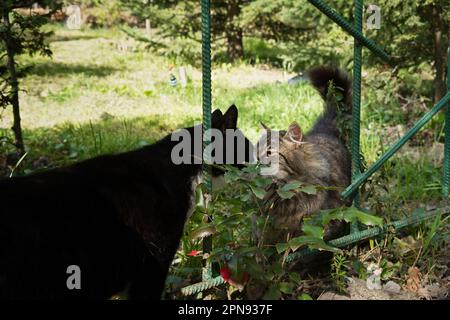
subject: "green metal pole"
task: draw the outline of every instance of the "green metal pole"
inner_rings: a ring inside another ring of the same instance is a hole
[[[374,53],[385,61],[389,61],[390,59],[389,55],[382,49],[377,46],[373,41],[367,38],[358,30],[350,23],[345,19],[335,10],[327,5],[321,0],[307,0],[332,20],[340,26],[347,32],[360,42],[363,45],[369,49]]]
[[[444,208],[426,212],[416,213],[409,217],[383,225],[382,227],[374,227],[344,236],[327,242],[331,246],[339,248],[343,248],[358,242],[369,239],[374,237],[383,235],[390,232],[395,234],[400,230],[406,227],[416,225],[422,222],[442,214],[443,215],[447,215],[450,211],[448,207]],[[318,250],[311,249],[306,247],[288,255],[285,262],[290,263],[309,255],[319,253]]]
[[[432,119],[432,117],[450,101],[450,92],[449,92],[429,111],[401,138],[390,147],[388,151],[384,154],[370,167],[364,172],[358,176],[354,182],[344,190],[341,194],[342,197],[346,198],[355,192],[358,187],[365,181],[374,173],[389,159],[414,135],[428,122]]]
[[[354,48],[353,71],[352,114],[352,142],[351,146],[352,156],[352,183],[360,173],[361,164],[360,161],[360,118],[361,110],[360,112],[361,98],[361,80],[362,58],[362,44],[354,37]],[[355,0],[354,4],[355,6],[355,27],[358,32],[362,33],[363,0]],[[360,204],[359,192],[357,192],[354,199],[354,205],[359,208]],[[353,223],[351,227],[353,232],[358,231],[358,223]]]
[[[202,0],[201,3],[202,27],[202,98],[203,120],[203,151],[211,141],[210,128],[211,130],[211,106],[212,102],[211,91],[211,25],[210,0]],[[209,156],[204,153],[203,156],[203,178],[206,188],[207,194],[211,194],[212,188],[210,170],[210,166],[204,164],[205,162],[209,163]],[[209,262],[205,262],[202,272],[203,281],[210,279],[212,271]],[[212,238],[210,236],[203,239],[203,253],[209,253],[212,249]]]
[[[444,198],[448,200],[449,192],[450,168],[450,102],[446,105],[445,124],[445,134],[444,157],[443,184],[442,190]],[[450,40],[449,42],[448,48],[447,65],[447,96],[450,92]]]

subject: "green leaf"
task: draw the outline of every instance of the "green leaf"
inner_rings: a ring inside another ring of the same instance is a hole
[[[264,271],[261,265],[262,264],[257,263],[254,258],[246,258],[245,260],[245,264],[247,269],[249,273],[253,276],[257,275],[258,276],[264,273]]]
[[[345,207],[334,209],[324,211],[322,215],[322,224],[324,225],[328,224],[332,220],[343,220],[350,223],[353,222],[358,221],[365,225],[372,226],[382,226],[383,222],[382,218],[364,212],[355,207]]]
[[[201,185],[197,186],[197,187],[195,191],[196,207],[198,209],[202,209],[203,213],[205,209],[204,197],[203,196]]]
[[[344,98],[341,92],[337,91],[335,91],[334,94],[336,98],[337,101],[343,101]]]
[[[226,172],[224,176],[226,183],[230,183],[239,180],[240,176],[239,177],[239,172],[232,170],[230,170]]]
[[[239,261],[238,256],[234,255],[233,256],[229,262],[228,263],[228,267],[230,270],[232,274],[236,276],[239,272]]]
[[[282,187],[277,190],[278,194],[284,199],[288,199],[292,197],[295,193],[296,190],[303,192],[307,194],[315,194],[317,193],[317,189],[315,186],[311,185],[307,185],[303,186],[302,183],[297,181],[294,181],[283,185]]]
[[[299,274],[295,272],[291,272],[289,275],[290,280],[296,284],[299,285],[301,282],[301,278]]]
[[[315,226],[304,223],[302,226],[302,230],[305,234],[305,235],[317,238],[323,239],[324,232],[324,228],[320,226]]]
[[[297,295],[297,300],[313,300],[311,296],[307,294],[303,293],[305,294],[302,294],[298,296]]]
[[[239,225],[243,222],[241,221],[247,217],[242,214],[243,213],[236,213],[238,214],[233,214],[225,218],[224,219],[224,220],[217,224],[217,227],[221,226],[225,226],[230,227]]]
[[[250,185],[250,187],[252,191],[255,195],[257,198],[262,199],[263,199],[266,193],[267,192],[263,189],[252,185]]]
[[[259,176],[256,176],[252,181],[255,185],[259,187],[264,188],[271,184],[272,182],[272,180],[271,179]]]
[[[280,243],[276,244],[276,249],[278,254],[285,252],[289,247],[290,246],[286,243]]]
[[[215,225],[209,224],[210,225],[205,225],[198,228],[191,232],[191,238],[192,240],[204,238],[211,235],[215,234],[217,231]]]
[[[265,300],[279,300],[281,296],[281,293],[276,284],[271,284],[268,289],[265,293],[262,299]]]
[[[351,211],[355,218],[354,220],[358,220],[363,224],[369,226],[380,226],[380,228],[383,224],[383,221],[381,217],[379,217],[361,211],[356,208],[352,207],[353,208],[355,208]]]
[[[310,195],[314,195],[317,194],[317,188],[315,186],[311,185],[307,185],[307,186],[302,187],[298,190],[300,191]]]
[[[337,253],[342,253],[342,252],[339,248],[333,247],[325,243],[322,239],[315,237],[303,235],[292,239],[288,242],[289,247],[294,251],[298,250],[299,248],[303,246],[307,246],[312,249],[315,249],[329,251]]]
[[[279,289],[282,293],[289,294],[293,292],[294,286],[292,283],[284,282],[280,282],[278,286]]]
[[[242,193],[240,197],[240,200],[245,203],[246,202],[250,201],[251,197],[252,197],[252,193],[248,192],[244,192],[246,193]]]
[[[249,165],[245,167],[240,171],[247,173],[252,173],[257,174],[259,173],[259,169],[258,166],[254,165]]]
[[[301,236],[293,238],[286,244],[292,249],[290,250],[295,251],[299,248],[303,246],[305,246],[316,241],[317,241],[317,239],[313,237],[307,236]]]
[[[302,184],[300,182],[296,181],[293,182],[285,184],[281,187],[281,190],[286,191],[295,190],[293,189],[298,189]]]
[[[279,276],[283,274],[284,270],[281,261],[277,261],[271,266],[271,270],[272,270],[274,274]]]
[[[277,194],[283,199],[289,199],[293,197],[294,195],[295,194],[291,191],[284,191],[280,189],[278,191],[277,189]]]

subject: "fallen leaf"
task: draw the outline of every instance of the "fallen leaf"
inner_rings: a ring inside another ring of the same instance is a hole
[[[408,269],[408,277],[406,281],[406,283],[403,287],[403,289],[408,291],[417,293],[420,288],[421,288],[421,275],[420,271],[417,267],[413,266]]]

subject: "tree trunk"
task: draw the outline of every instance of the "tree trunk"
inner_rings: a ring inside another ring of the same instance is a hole
[[[442,10],[438,6],[434,5],[431,10],[432,22],[433,43],[434,49],[434,66],[435,70],[434,89],[434,103],[436,103],[445,95],[446,91],[445,68],[446,70],[446,57],[445,50],[447,46],[444,42],[443,32],[444,32],[443,14]]]
[[[8,81],[11,87],[11,103],[13,110],[13,123],[12,130],[16,139],[14,143],[20,155],[23,155],[25,151],[22,133],[20,112],[19,99],[19,89],[18,78],[15,63],[15,55],[14,51],[13,46],[9,32],[10,28],[9,11],[7,8],[3,8],[3,26],[6,31],[6,36],[4,40],[7,52],[7,68],[9,75]]]
[[[227,9],[228,23],[226,28],[227,48],[228,57],[232,60],[240,59],[244,57],[243,34],[242,28],[236,23],[237,18],[238,19],[241,12],[241,0],[233,0],[229,2]]]
[[[227,45],[228,43],[227,52],[230,59],[230,60],[234,60],[244,58],[243,37],[242,31],[240,28],[237,30],[232,30],[228,32],[227,33]]]

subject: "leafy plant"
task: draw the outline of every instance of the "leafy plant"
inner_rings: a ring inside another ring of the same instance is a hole
[[[346,257],[345,254],[335,254],[332,261],[331,268],[331,276],[335,282],[336,287],[340,292],[344,292],[345,290],[345,279],[346,279],[349,268],[349,262]]]
[[[244,295],[266,299],[293,298],[308,299],[299,289],[302,281],[297,273],[288,271],[284,264],[286,255],[302,247],[330,251],[340,255],[343,251],[326,243],[323,239],[325,227],[333,220],[342,220],[350,223],[356,221],[369,226],[381,225],[382,219],[363,212],[353,207],[325,210],[305,219],[301,227],[302,235],[294,238],[285,243],[280,243],[273,246],[262,244],[261,238],[271,218],[263,211],[261,202],[265,195],[267,187],[273,183],[271,179],[260,174],[261,164],[249,165],[241,170],[226,165],[225,181],[234,187],[213,194],[211,199],[203,199],[202,186],[197,189],[197,203],[194,214],[187,228],[178,257],[178,269],[199,265],[203,259],[211,263],[216,273],[221,275],[228,284],[228,295]],[[305,185],[296,181],[279,186],[277,193],[284,198],[289,198],[300,192],[314,194],[322,187]],[[201,239],[213,235],[213,251],[207,255],[201,255]],[[348,269],[341,260],[336,260],[336,274],[340,274]],[[205,219],[206,215],[213,219]]]

